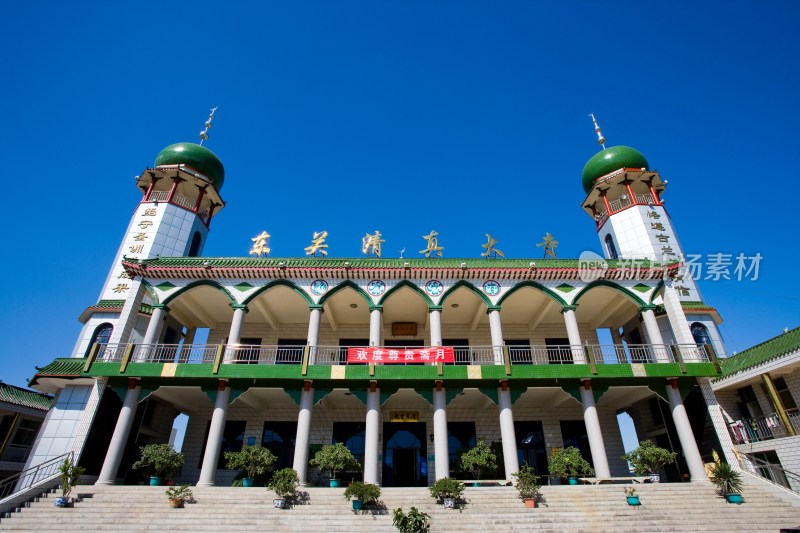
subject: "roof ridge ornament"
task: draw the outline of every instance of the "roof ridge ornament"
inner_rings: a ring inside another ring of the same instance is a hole
[[[206,127],[201,131],[199,135],[201,140],[199,144],[202,145],[204,141],[208,139],[208,131],[211,127],[215,112],[219,108],[216,106],[211,109],[210,115],[204,125]]]
[[[600,127],[593,113],[590,113],[589,116],[591,117],[595,127],[595,131],[598,137],[598,144],[600,144],[604,150],[606,149],[605,144],[607,139],[602,135]]]

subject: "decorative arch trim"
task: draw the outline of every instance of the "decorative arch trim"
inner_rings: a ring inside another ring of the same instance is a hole
[[[152,285],[146,280],[142,278],[141,283],[151,298],[153,299],[154,303],[159,303],[159,299],[156,291]]]
[[[538,290],[551,298],[562,307],[568,304],[567,302],[557,294],[550,289],[534,281],[528,280],[529,281],[524,281],[515,285],[505,294],[500,298],[497,305],[501,306],[506,299],[516,292],[524,288],[529,287]]]
[[[215,288],[227,296],[231,304],[236,304],[238,303],[232,294],[227,289],[217,282],[212,280],[200,280],[191,283],[175,292],[175,293],[165,298],[162,305],[167,305],[178,297],[199,286],[209,286]]]
[[[641,307],[647,305],[645,301],[629,291],[615,283],[605,280],[595,280],[579,291],[579,292],[575,297],[572,303],[577,304],[580,299],[589,291],[598,287],[606,287],[615,290],[632,301],[637,307]]]
[[[478,296],[487,307],[492,305],[490,299],[480,290],[471,283],[465,280],[460,280],[454,284],[454,285],[444,292],[440,301],[440,305],[443,305],[450,295],[462,287],[465,287]]]
[[[304,291],[294,283],[290,281],[280,279],[282,280],[275,280],[260,288],[244,300],[243,304],[247,305],[257,297],[271,289],[277,286],[284,286],[291,289],[301,296],[306,303],[310,306],[314,304],[314,303],[305,291]]]
[[[429,296],[419,287],[413,283],[407,280],[402,280],[386,292],[382,297],[378,303],[379,305],[383,306],[389,297],[403,287],[409,287],[413,291],[423,297],[427,306],[430,307],[434,305]]]
[[[352,288],[362,297],[367,305],[372,305],[372,300],[368,294],[364,290],[351,280],[346,280],[327,291],[320,299],[319,304],[323,305],[338,292],[347,288]]]
[[[654,288],[649,300],[649,304],[654,302],[655,298],[659,296],[661,290],[665,288],[665,283],[662,279]]]

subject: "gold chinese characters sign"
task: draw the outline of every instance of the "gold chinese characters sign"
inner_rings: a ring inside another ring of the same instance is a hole
[[[419,411],[390,411],[390,422],[419,422]]]

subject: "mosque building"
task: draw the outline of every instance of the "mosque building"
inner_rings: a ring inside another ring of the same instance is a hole
[[[668,184],[639,151],[625,146],[608,147],[596,126],[602,150],[589,159],[582,172],[587,229],[593,224],[606,257],[556,258],[551,237],[545,238],[545,259],[504,259],[490,235],[482,258],[444,259],[434,230],[419,258],[382,258],[380,232],[364,235],[364,258],[328,258],[325,232],[316,233],[305,257],[271,258],[267,232],[256,236],[248,257],[204,257],[202,252],[217,216],[223,216],[225,171],[220,159],[201,143],[177,143],[162,150],[135,183],[142,194],[101,291],[80,317],[83,327],[70,358],[59,358],[37,371],[31,385],[56,397],[27,461],[31,466],[73,451],[98,484],[138,482],[137,472],[130,469],[142,444],[168,441],[177,414],[188,416],[183,449],[187,460],[179,481],[201,485],[229,485],[237,472],[226,469],[222,453],[249,445],[267,446],[278,456],[278,467],[292,466],[307,484],[322,482],[307,461],[321,445],[343,441],[364,466],[355,476],[383,486],[425,486],[442,477],[457,476],[456,453],[482,439],[503,453],[498,476],[507,480],[526,461],[543,475],[553,449],[576,445],[600,477],[629,476],[617,415],[626,411],[633,418],[638,436],[679,452],[679,460],[665,475],[672,480],[706,480],[704,465],[714,447],[733,462],[731,435],[717,433],[711,379],[719,376],[725,349],[718,330],[719,313],[705,303],[681,260],[684,253],[661,197]]]

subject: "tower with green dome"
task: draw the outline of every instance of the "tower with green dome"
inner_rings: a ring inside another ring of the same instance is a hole
[[[602,149],[587,161],[581,175],[582,188],[587,195],[581,206],[594,219],[598,236],[606,259],[632,260],[643,259],[668,262],[691,261],[693,257],[687,257],[679,241],[673,224],[665,208],[662,196],[667,184],[639,150],[628,146],[605,147],[606,141],[594,116],[590,114]],[[680,342],[694,342],[686,333],[698,320],[685,316],[685,309],[702,302],[702,297],[692,275],[692,268],[685,266],[674,280],[666,280],[662,295],[653,300],[653,304],[664,308],[665,312],[673,314],[675,319],[682,314],[688,323]],[[707,330],[716,330],[718,315],[704,320],[702,326]],[[650,339],[628,339],[636,344]],[[663,328],[666,318],[663,314],[659,320]]]
[[[147,340],[147,329],[134,327],[124,332],[115,323],[125,307],[139,308],[145,314],[151,310],[148,292],[141,282],[128,276],[122,266],[123,258],[147,259],[180,256],[189,257],[201,255],[213,219],[225,205],[220,193],[225,177],[223,164],[213,152],[202,144],[207,138],[214,114],[213,110],[203,129],[200,143],[183,142],[170,145],[160,151],[156,156],[152,167],[147,167],[136,180],[136,186],[143,195],[130,221],[97,303],[88,307],[81,317],[83,332],[75,348],[75,354],[82,355],[87,350],[100,326],[105,325],[108,332],[103,334],[113,342],[123,341],[140,342]]]

